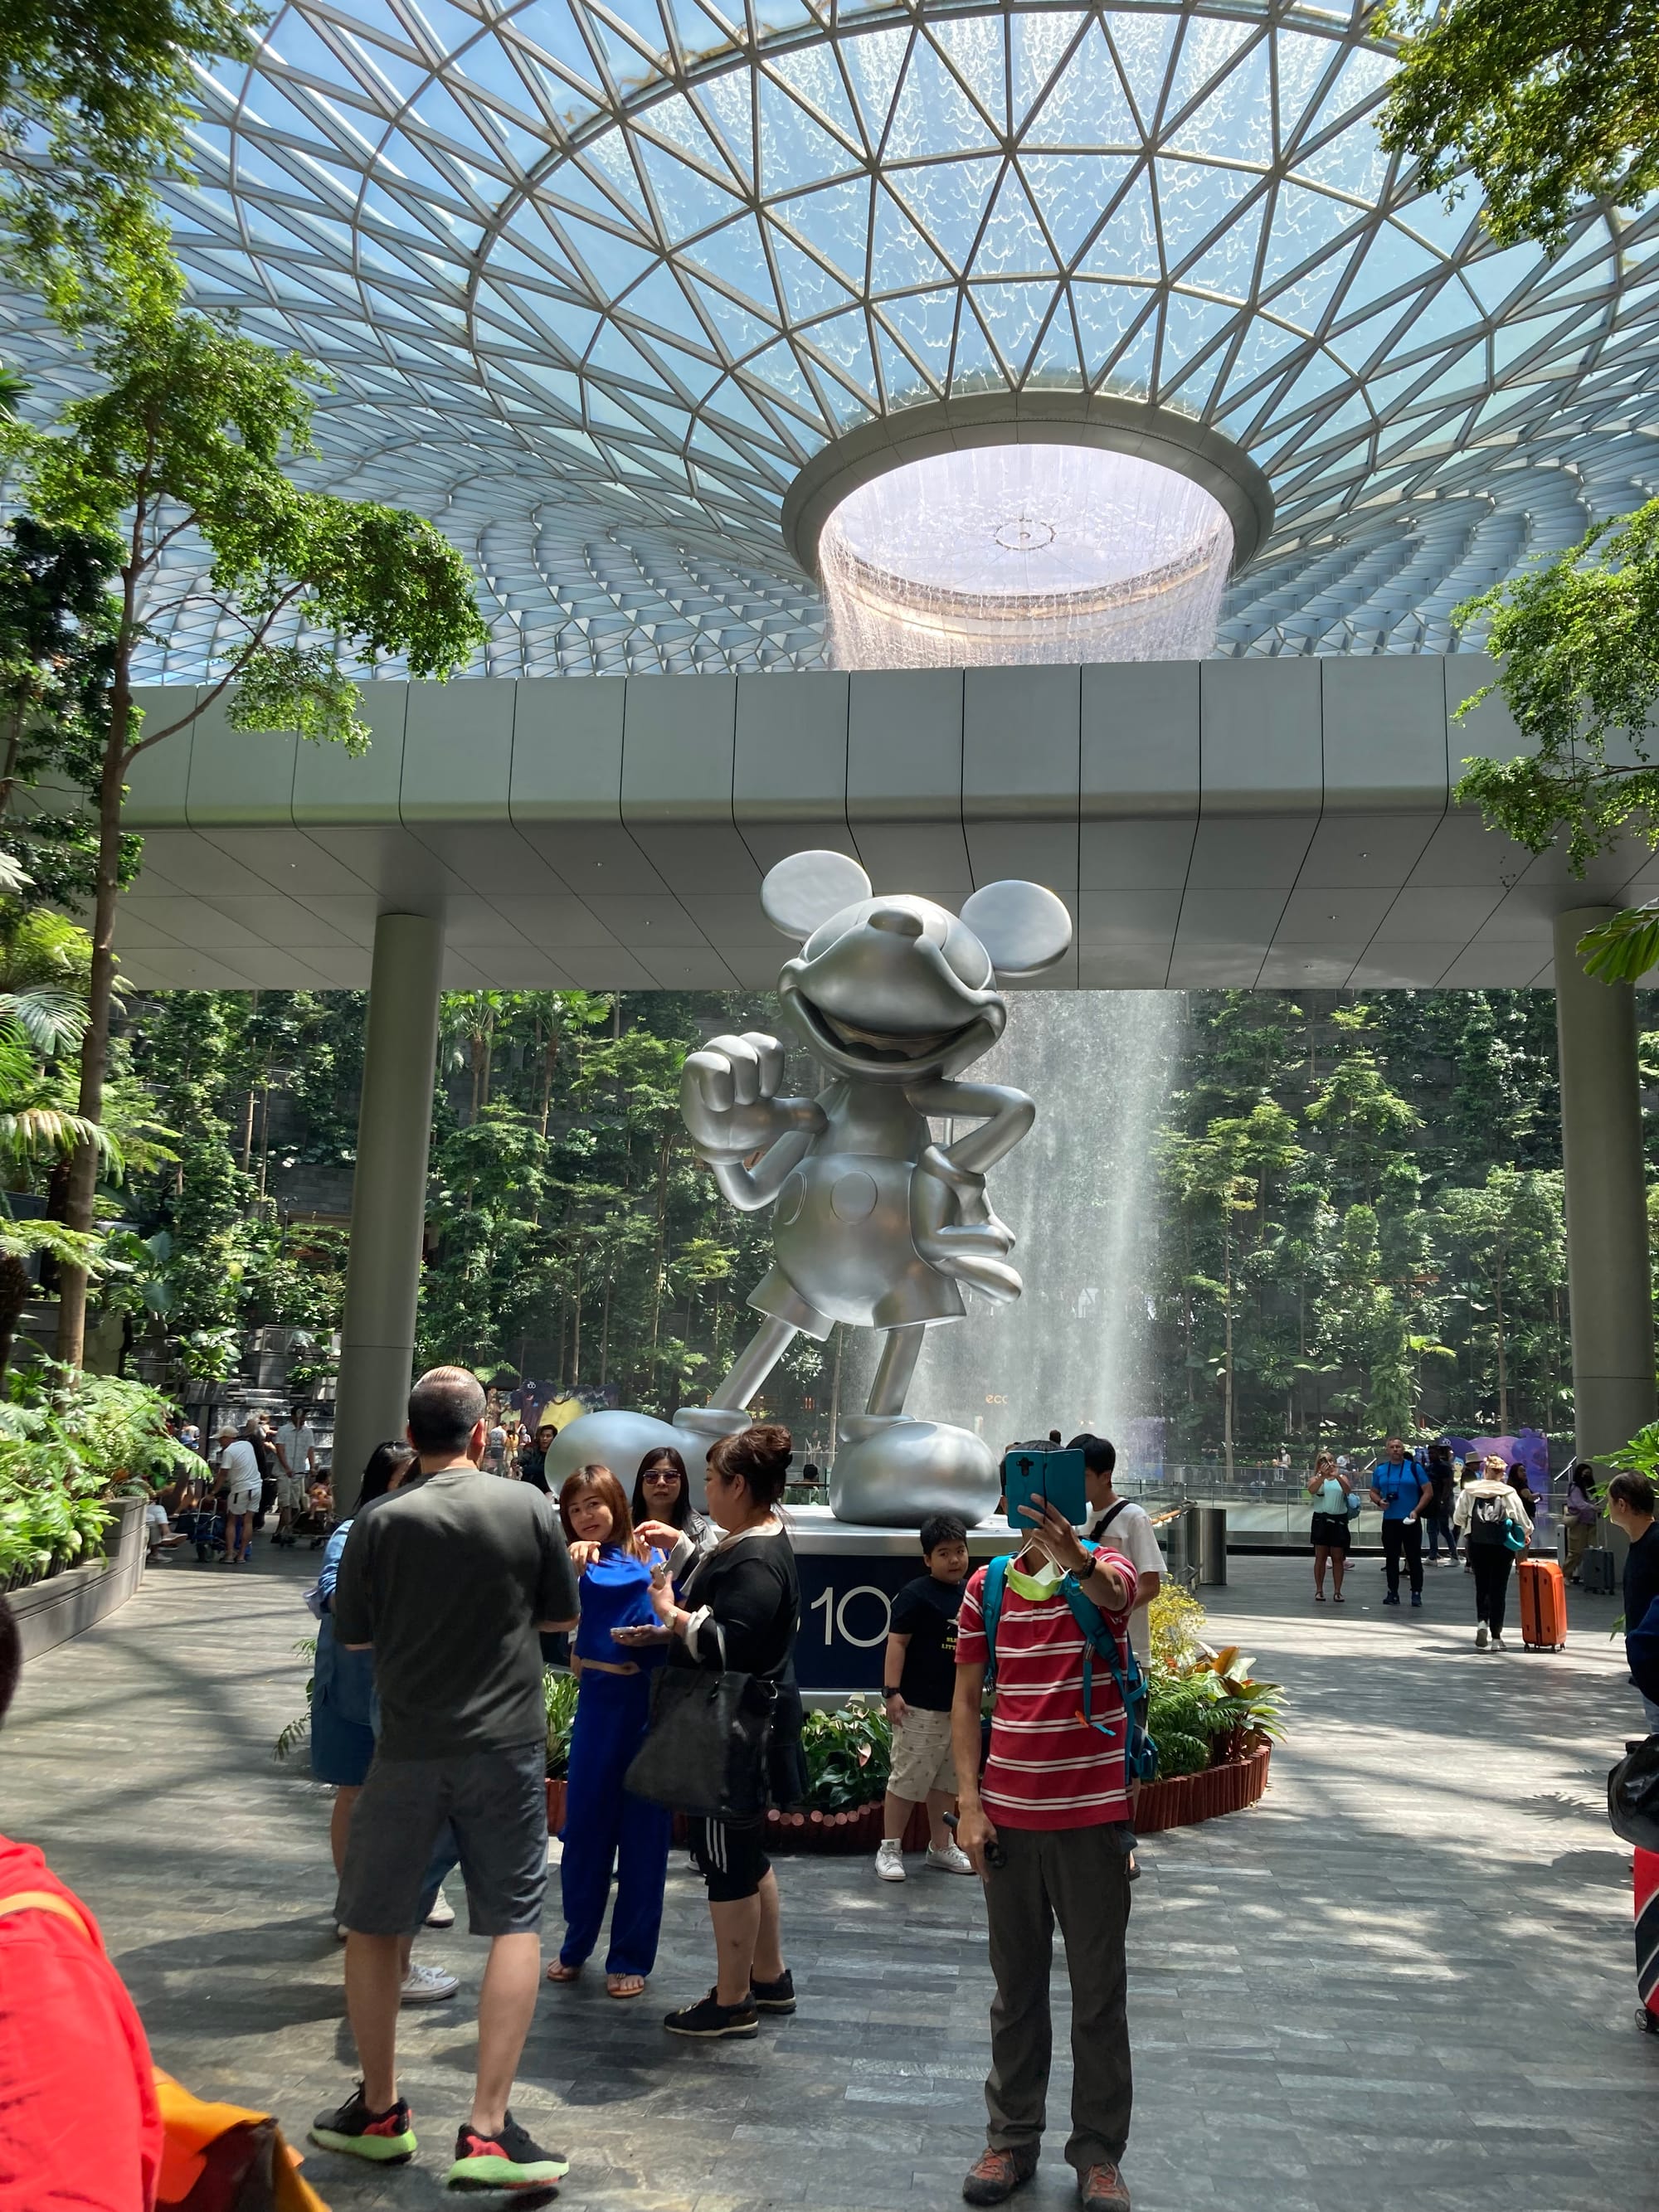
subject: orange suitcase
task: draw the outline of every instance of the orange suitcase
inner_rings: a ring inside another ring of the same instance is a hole
[[[1559,1650],[1565,1645],[1567,1627],[1565,1581],[1560,1565],[1552,1558],[1522,1557],[1517,1565],[1522,1643],[1528,1649]]]

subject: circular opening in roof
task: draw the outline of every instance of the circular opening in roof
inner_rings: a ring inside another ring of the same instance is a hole
[[[1234,546],[1233,526],[1218,501],[1190,477],[1136,456],[1090,447],[1050,443],[992,445],[939,453],[906,463],[857,487],[834,509],[817,542],[835,665],[854,669],[1203,658],[1211,650]]]

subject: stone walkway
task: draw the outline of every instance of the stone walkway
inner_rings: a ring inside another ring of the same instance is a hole
[[[1607,1632],[1614,1604],[1575,1596],[1572,1644],[1563,1656],[1474,1653],[1467,1578],[1431,1573],[1423,1613],[1383,1612],[1375,1563],[1356,1562],[1346,1612],[1312,1608],[1306,1561],[1237,1559],[1212,1620],[1293,1690],[1291,1732],[1261,1808],[1150,1843],[1130,1936],[1138,2107],[1127,2170],[1139,2212],[1651,2212],[1659,2203],[1659,2042],[1634,2030],[1629,1857],[1604,1825],[1603,1777],[1639,1711]],[[243,1578],[185,1563],[151,1571],[141,1595],[104,1626],[31,1666],[0,1748],[0,1826],[37,1842],[98,1914],[163,2063],[199,2091],[276,2109],[292,2137],[349,2086],[352,2062],[328,1917],[327,1795],[270,1755],[276,1732],[301,1705],[310,1554],[264,1555]],[[596,1977],[577,1990],[544,1989],[515,2104],[526,2123],[574,2158],[564,2212],[753,2212],[802,2203],[818,2212],[946,2212],[981,2138],[988,1982],[975,1887],[939,1875],[878,1887],[864,1862],[782,1862],[787,1949],[803,1992],[798,2017],[766,2027],[757,2045],[700,2049],[665,2039],[657,2016],[713,1978],[701,1887],[677,1858],[658,1977],[642,2004],[613,2004]],[[407,2085],[424,2142],[415,2166],[379,2175],[313,2152],[307,2173],[332,2208],[432,2208],[468,2091],[481,1946],[458,1929],[419,1947],[463,1978],[456,2002],[404,2018]],[[1050,2156],[1020,2203],[1054,2212],[1074,2200],[1060,2154],[1067,2082],[1056,2079]]]

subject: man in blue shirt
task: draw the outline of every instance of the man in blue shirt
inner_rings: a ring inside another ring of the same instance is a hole
[[[1371,1502],[1383,1510],[1382,1534],[1388,1587],[1383,1603],[1398,1606],[1401,1559],[1403,1550],[1408,1568],[1413,1607],[1421,1606],[1423,1583],[1421,1516],[1430,1509],[1433,1495],[1432,1485],[1415,1459],[1408,1456],[1403,1441],[1396,1436],[1387,1442],[1384,1458],[1375,1465],[1369,1493]]]

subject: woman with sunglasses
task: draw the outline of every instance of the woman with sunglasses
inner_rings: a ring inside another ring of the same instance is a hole
[[[701,1557],[714,1548],[720,1533],[710,1520],[692,1504],[687,1469],[680,1452],[670,1446],[651,1449],[640,1463],[633,1491],[630,1512],[635,1528],[668,1555],[671,1572],[678,1583]]]

